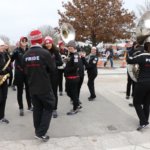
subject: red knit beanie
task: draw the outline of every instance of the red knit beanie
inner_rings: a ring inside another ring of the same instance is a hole
[[[31,30],[30,36],[31,44],[33,45],[38,44],[42,44],[43,40],[41,31],[37,30],[33,30],[32,32]]]
[[[49,43],[53,44],[53,40],[50,36],[46,36],[44,40],[44,44],[49,44]]]

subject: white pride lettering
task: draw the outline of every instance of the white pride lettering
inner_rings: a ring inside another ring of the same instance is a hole
[[[39,56],[34,56],[30,57],[26,57],[25,59],[26,63],[27,61],[31,61],[40,60]]]

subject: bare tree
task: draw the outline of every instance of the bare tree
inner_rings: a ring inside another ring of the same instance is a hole
[[[44,25],[38,28],[42,33],[43,37],[49,36],[53,38],[51,39],[53,39],[55,44],[57,44],[59,39],[59,35],[56,29],[58,28],[56,27],[54,28],[48,25]]]
[[[10,40],[7,36],[3,35],[0,35],[0,39],[1,39],[8,45],[10,45]]]
[[[54,28],[49,25],[44,25],[37,28],[37,29],[41,31],[42,33],[43,38],[45,38],[47,36],[53,37],[51,38],[53,39],[55,44],[57,45],[58,41],[60,40],[60,36],[58,30],[57,31],[58,27],[54,27]],[[29,39],[30,39],[29,32],[27,36],[28,38]]]
[[[130,38],[131,36],[129,29],[132,29],[134,26],[134,22],[135,16],[133,12],[129,12],[129,10],[124,8],[123,7],[123,1],[121,0],[73,0],[62,4],[65,9],[64,13],[59,10],[58,9],[58,14],[59,14],[61,18],[59,21],[60,26],[63,22],[69,23],[75,28],[76,32],[76,40],[81,41],[89,40],[91,41],[93,45],[97,45],[98,43],[102,41],[107,42],[113,42],[117,39],[126,38]]]

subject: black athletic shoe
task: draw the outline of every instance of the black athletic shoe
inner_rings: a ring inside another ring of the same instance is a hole
[[[82,109],[83,108],[80,104],[78,107],[78,109]]]
[[[14,91],[16,91],[16,88],[13,84],[12,89]]]
[[[79,101],[79,105],[83,104],[81,103],[83,102]]]
[[[70,110],[68,113],[67,111],[67,115],[73,115],[77,113],[78,113],[79,110],[77,109],[75,110]]]
[[[0,124],[1,123],[9,124],[9,121],[6,119],[4,118],[0,120]]]
[[[129,103],[130,108],[131,107],[134,107],[133,103]]]
[[[145,128],[149,123],[147,123],[143,125],[141,125],[136,129],[139,131]]]
[[[35,138],[40,140],[44,142],[47,142],[49,140],[49,136],[45,135],[46,136],[39,136],[35,135]]]
[[[58,114],[56,110],[53,110],[53,114],[52,112],[53,118],[57,118],[58,116]]]
[[[59,95],[62,96],[63,96],[63,92],[59,92]]]
[[[33,111],[33,107],[30,107],[26,110],[30,111]]]
[[[96,97],[97,96],[93,97],[88,97],[89,102],[90,101],[93,101]]]
[[[19,115],[22,116],[24,116],[24,110],[22,109],[19,110]]]

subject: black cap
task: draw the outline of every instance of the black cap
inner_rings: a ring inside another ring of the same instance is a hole
[[[68,42],[67,47],[71,47],[76,48],[76,42],[73,40],[72,40]]]

